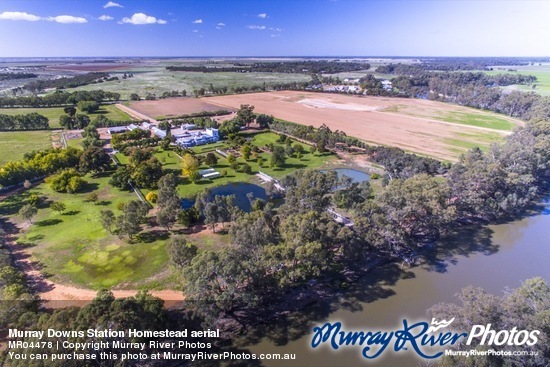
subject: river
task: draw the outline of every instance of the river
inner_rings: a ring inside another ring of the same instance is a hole
[[[310,347],[312,336],[312,327],[327,322],[341,321],[346,330],[359,330],[372,331],[402,328],[402,319],[431,322],[426,315],[426,309],[439,302],[457,302],[456,294],[464,287],[471,285],[483,288],[489,292],[501,296],[506,287],[516,288],[526,279],[539,275],[550,282],[550,197],[543,201],[540,208],[531,215],[509,223],[462,230],[458,233],[448,237],[439,244],[424,263],[413,268],[400,269],[400,264],[392,264],[375,269],[343,293],[339,299],[329,304],[317,304],[293,315],[273,326],[247,348],[255,353],[296,353],[296,361],[264,361],[264,366],[378,366],[401,367],[427,365],[411,351],[396,353],[388,350],[383,357],[373,360],[366,360],[361,356],[359,347],[346,347],[335,351],[324,346],[314,349]]]

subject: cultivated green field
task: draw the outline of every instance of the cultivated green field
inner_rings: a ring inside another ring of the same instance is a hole
[[[513,85],[505,87],[503,89],[514,90],[519,90],[527,92],[534,92],[544,96],[550,96],[550,64],[544,64],[540,65],[521,66],[514,66],[510,68],[518,71],[499,70],[487,71],[486,73],[490,75],[503,74],[503,73],[512,74],[533,75],[537,77],[537,81],[532,85]]]
[[[465,125],[482,127],[496,130],[509,131],[513,130],[517,125],[501,115],[490,113],[483,113],[478,110],[476,110],[471,113],[460,112],[456,111],[448,111],[441,114],[440,119],[443,121]]]
[[[475,147],[479,147],[483,151],[488,151],[491,144],[494,143],[501,143],[503,139],[502,135],[497,133],[487,132],[481,132],[476,134],[464,133],[459,133],[460,138],[448,138],[444,139],[445,143],[451,146],[450,150],[456,153],[461,154],[467,150],[471,149]]]
[[[85,177],[88,182],[87,192],[95,191],[99,196],[98,204],[84,201],[87,193],[67,194],[54,192],[44,183],[19,195],[12,196],[0,202],[0,211],[4,214],[9,215],[14,222],[23,222],[17,212],[31,194],[36,194],[43,198],[37,216],[33,219],[33,223],[17,240],[21,245],[30,246],[34,258],[44,264],[44,273],[52,275],[54,281],[73,284],[93,289],[122,285],[129,288],[163,284],[156,277],[153,281],[147,279],[166,269],[168,260],[163,233],[149,232],[142,233],[137,241],[131,244],[104,230],[100,222],[100,210],[110,209],[118,216],[121,212],[115,208],[117,203],[137,199],[134,194],[112,188],[108,183],[109,176],[95,178]],[[67,207],[66,211],[60,214],[50,209],[49,204],[55,200],[64,203]]]
[[[0,132],[0,167],[8,162],[23,159],[24,154],[36,150],[40,150],[50,148],[52,147],[51,138],[51,131],[24,131]]]
[[[264,83],[268,86],[281,83],[299,82],[308,81],[312,78],[305,74],[271,73],[232,73],[234,72],[220,73],[178,72],[168,71],[162,66],[151,66],[135,69],[113,72],[109,73],[114,76],[118,76],[121,80],[105,82],[100,85],[94,84],[71,89],[67,89],[68,91],[79,90],[90,90],[101,89],[105,91],[120,93],[123,99],[128,99],[132,93],[137,93],[143,98],[148,93],[154,94],[160,97],[164,92],[179,91],[186,90],[188,94],[192,94],[194,90],[202,88],[208,89],[211,83],[214,87],[227,87],[229,90],[234,87],[247,86],[260,86]],[[134,77],[126,79],[120,78],[123,73],[129,71],[133,73]]]

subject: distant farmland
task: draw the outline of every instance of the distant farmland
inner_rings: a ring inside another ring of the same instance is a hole
[[[203,98],[202,101],[227,109],[238,108],[242,104],[251,104],[255,106],[255,112],[269,114],[285,120],[317,127],[325,124],[333,130],[340,130],[350,135],[371,143],[399,147],[409,151],[442,159],[455,160],[470,147],[478,146],[485,150],[492,142],[503,139],[520,121],[506,116],[439,102],[412,99],[354,96],[285,91],[280,92],[256,93]],[[158,104],[166,109],[154,110],[157,115],[167,115],[184,110],[191,112],[188,99],[179,98],[170,103]]]
[[[172,117],[201,112],[212,112],[221,110],[222,108],[215,104],[209,103],[207,98],[200,99],[189,97],[177,97],[158,100],[146,100],[134,102],[131,102],[129,107],[134,110],[147,116],[157,119],[157,118]],[[228,108],[228,110],[235,110],[232,108]]]

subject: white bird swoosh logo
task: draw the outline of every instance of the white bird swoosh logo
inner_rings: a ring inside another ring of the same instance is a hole
[[[449,326],[455,319],[456,318],[453,318],[448,321],[444,319],[438,322],[435,318],[432,318],[432,326],[429,327],[427,331],[427,333],[429,333],[434,332],[438,330]]]

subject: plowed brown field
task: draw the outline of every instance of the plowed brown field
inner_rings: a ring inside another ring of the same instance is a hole
[[[218,106],[224,109],[237,109],[242,104],[250,104],[255,106],[255,112],[269,114],[281,119],[301,124],[318,127],[325,124],[333,130],[340,130],[350,135],[372,143],[399,147],[409,151],[444,159],[455,160],[469,148],[476,145],[486,147],[493,141],[503,138],[508,132],[490,128],[445,121],[451,113],[455,116],[477,116],[488,119],[496,118],[518,124],[522,122],[506,117],[446,103],[415,99],[357,96],[303,92],[284,91],[211,97],[199,99],[177,98],[159,101],[153,101],[132,103],[131,107],[146,114],[163,115],[196,112],[191,110],[200,102]]]

